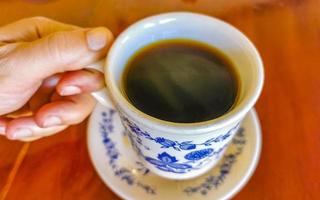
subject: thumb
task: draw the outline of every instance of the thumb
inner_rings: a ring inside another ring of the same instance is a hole
[[[10,67],[14,71],[13,75],[17,77],[32,78],[32,80],[37,81],[41,80],[47,77],[60,72],[76,70],[80,69],[91,63],[95,62],[102,58],[106,53],[113,40],[112,34],[108,29],[101,27],[93,29],[79,29],[72,31],[64,31],[53,33],[36,41],[24,43],[20,43],[11,55],[13,59],[14,66]]]

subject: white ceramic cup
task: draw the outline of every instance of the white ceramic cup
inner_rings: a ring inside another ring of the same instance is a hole
[[[113,104],[121,116],[121,120],[128,133],[132,146],[147,168],[156,174],[169,179],[188,179],[201,175],[210,169],[218,162],[249,110],[253,107],[261,92],[264,78],[262,61],[253,44],[239,30],[224,22],[215,18],[199,14],[183,12],[175,12],[152,16],[136,22],[119,35],[110,49],[104,65],[101,63],[91,67],[98,68],[104,66],[105,78],[108,89],[93,94],[102,104],[107,106]],[[146,114],[134,107],[125,97],[120,89],[120,82],[124,68],[129,58],[142,47],[154,42],[174,38],[184,38],[199,41],[218,48],[228,56],[235,66],[240,78],[240,86],[239,97],[234,107],[222,116],[208,121],[197,123],[176,123],[160,120]]]

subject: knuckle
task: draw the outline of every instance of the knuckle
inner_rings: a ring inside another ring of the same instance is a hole
[[[59,63],[59,62],[64,63],[67,61],[68,55],[68,51],[67,51],[69,48],[67,38],[67,34],[64,32],[58,32],[54,34],[48,36],[46,40],[47,44],[46,46],[50,57]]]
[[[53,25],[54,20],[45,17],[39,16],[34,16],[36,17],[27,18],[25,22],[25,24],[29,24],[28,23],[32,25],[33,28],[34,26],[34,31],[37,37],[37,38],[41,38],[43,34],[45,34]]]
[[[40,16],[33,16],[35,17],[28,18],[26,19],[31,21],[34,22],[39,22],[39,23],[51,21],[52,20],[46,17]]]
[[[49,22],[53,21],[52,20],[48,18],[41,16],[33,16],[35,17],[24,18],[18,21],[18,23],[23,24],[29,24],[35,27],[41,27],[41,25],[46,24]]]

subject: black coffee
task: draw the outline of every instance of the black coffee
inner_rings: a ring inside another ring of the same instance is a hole
[[[139,50],[128,62],[122,80],[122,87],[129,101],[137,108],[143,112],[156,118],[172,122],[190,123],[210,120],[218,117],[229,111],[235,103],[238,91],[238,79],[231,61],[220,51],[205,44],[189,40],[166,40],[151,44]]]

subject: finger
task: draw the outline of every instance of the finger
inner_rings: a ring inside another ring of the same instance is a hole
[[[44,105],[35,115],[35,119],[37,123],[40,127],[48,127],[60,125],[70,125],[79,123],[83,121],[90,113],[94,107],[95,101],[93,97],[89,94],[82,94],[66,97],[61,100]]]
[[[6,56],[8,66],[4,69],[4,73],[16,78],[19,81],[22,77],[32,83],[37,83],[41,80],[54,74],[69,71],[79,70],[90,64],[99,60],[105,55],[109,46],[110,46],[113,39],[112,33],[106,28],[101,27],[96,29],[86,30],[80,29],[80,30],[56,32],[36,41],[26,43],[22,43]]]
[[[8,119],[6,118],[0,117],[0,135],[5,135],[7,123],[8,123]]]
[[[60,31],[68,31],[78,29],[80,28],[76,26],[63,23],[48,18],[42,17],[31,17],[33,18],[28,18],[22,19],[13,23],[3,26],[0,29],[0,41],[4,42],[5,43],[10,43],[24,41],[32,41],[43,37],[55,32]]]
[[[40,137],[42,136],[34,136],[36,137],[31,137],[19,139],[19,141],[25,142],[29,142],[37,140],[43,137],[46,137],[44,136]]]
[[[34,118],[32,117],[21,117],[23,118],[14,119],[10,121],[7,125],[6,131],[5,135],[10,139],[17,140],[23,140],[34,139],[42,137],[51,135],[61,131],[67,127],[68,126],[56,126],[48,128],[40,128],[35,122]]]
[[[60,80],[56,88],[58,93],[63,96],[73,95],[83,93],[87,93],[95,91],[100,89],[105,86],[104,85],[104,77],[102,73],[95,70],[77,70],[79,71],[74,71],[66,73],[63,76]]]

